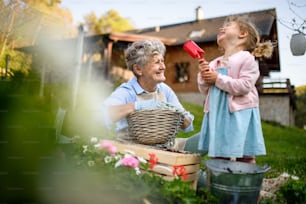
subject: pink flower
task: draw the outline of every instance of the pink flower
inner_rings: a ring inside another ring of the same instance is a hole
[[[138,159],[132,156],[128,156],[126,157],[125,157],[121,159],[121,163],[122,165],[134,168],[137,168],[139,166],[139,162]]]
[[[117,147],[112,144],[111,141],[107,140],[102,140],[100,144],[100,147],[107,150],[111,155],[115,155],[117,152]]]

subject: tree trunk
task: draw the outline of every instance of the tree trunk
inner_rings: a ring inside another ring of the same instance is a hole
[[[2,56],[6,48],[6,46],[7,42],[12,30],[13,30],[13,27],[16,14],[16,10],[18,9],[18,5],[19,1],[18,0],[13,2],[13,9],[9,20],[9,24],[7,30],[7,31],[4,36],[3,43],[3,45],[0,53],[0,57]]]

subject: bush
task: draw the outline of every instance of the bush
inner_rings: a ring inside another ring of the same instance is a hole
[[[283,200],[285,200],[287,204],[305,204],[306,202],[306,182],[301,180],[289,180],[285,185],[281,187],[280,191],[278,193],[278,197],[279,197]]]
[[[138,157],[129,151],[124,155],[117,152],[115,147],[107,140],[102,140],[100,141],[96,138],[91,138],[91,142],[87,142],[80,138],[75,137],[76,144],[74,146],[75,149],[70,156],[66,155],[73,160],[73,161],[79,169],[88,170],[95,172],[100,172],[101,176],[96,179],[101,183],[107,183],[99,193],[102,194],[109,191],[116,191],[115,194],[120,195],[125,198],[124,203],[141,203],[145,200],[151,203],[157,203],[166,204],[170,203],[181,204],[202,204],[215,203],[216,200],[207,190],[203,189],[198,191],[192,188],[191,187],[191,181],[184,181],[184,171],[182,171],[177,174],[173,173],[176,178],[171,181],[165,180],[154,172],[152,170],[154,165],[154,157],[148,161]],[[125,163],[123,160],[125,158],[131,158],[131,160]]]

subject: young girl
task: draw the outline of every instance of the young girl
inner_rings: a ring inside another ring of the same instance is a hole
[[[199,150],[208,150],[208,156],[218,159],[228,159],[251,163],[255,164],[255,155],[265,155],[266,151],[262,132],[260,115],[259,110],[259,99],[257,90],[255,84],[260,75],[258,64],[254,57],[271,57],[273,49],[271,42],[260,43],[260,37],[254,25],[242,17],[228,17],[219,31],[217,38],[217,42],[220,48],[224,51],[224,55],[217,58],[210,62],[203,60],[199,60],[198,86],[201,93],[206,96],[204,109],[205,115],[203,120],[199,142]]]

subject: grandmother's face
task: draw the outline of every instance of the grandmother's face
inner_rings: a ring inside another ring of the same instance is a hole
[[[162,82],[166,80],[164,73],[164,72],[166,68],[164,63],[164,59],[162,55],[160,54],[155,54],[148,62],[145,66],[142,71],[142,76],[145,80],[157,82],[156,83]]]

